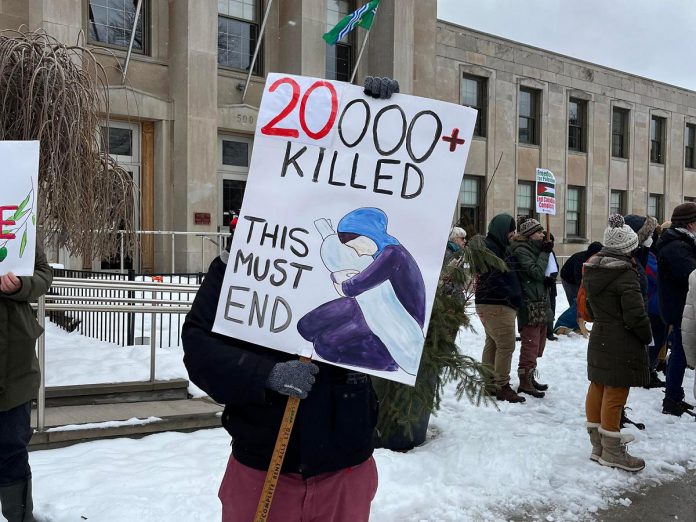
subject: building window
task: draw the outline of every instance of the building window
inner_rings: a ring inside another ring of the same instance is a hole
[[[582,223],[583,201],[583,187],[578,187],[568,186],[566,218],[566,235],[569,237],[581,237],[583,230]]]
[[[662,195],[654,194],[649,194],[648,201],[648,215],[656,218],[659,222],[663,222],[663,208]]]
[[[569,124],[568,147],[571,150],[582,152],[586,151],[585,144],[586,116],[586,109],[587,105],[584,100],[570,99],[569,104]]]
[[[460,224],[469,229],[477,232],[481,231],[481,187],[480,177],[465,175],[462,184],[460,194]]]
[[[138,0],[89,0],[89,40],[100,45],[112,46],[127,49],[130,43]],[[142,0],[143,2],[136,27],[132,50],[137,53],[147,54],[147,42],[148,36],[147,32],[149,15],[149,0]]]
[[[625,215],[626,211],[625,200],[625,191],[612,190],[610,196],[609,214],[618,214]]]
[[[651,119],[650,134],[651,139],[650,160],[653,163],[664,164],[664,157],[665,149],[664,145],[665,141],[665,137],[664,133],[665,129],[665,118],[653,116]]]
[[[685,167],[690,169],[696,168],[696,159],[694,156],[695,152],[696,132],[696,125],[687,124],[685,131]]]
[[[326,79],[349,82],[353,71],[353,32],[350,32],[341,40],[334,45],[326,45],[326,69],[325,73]],[[354,11],[354,6],[352,1],[348,0],[327,0],[326,14],[327,32],[337,25],[339,21]]]
[[[487,86],[487,80],[483,78],[464,74],[461,81],[461,105],[472,107],[478,111],[474,132],[475,136],[485,137],[486,133],[485,122],[486,124],[486,108]]]
[[[249,138],[225,135],[219,135],[218,140],[218,172],[222,187],[219,200],[220,210],[219,225],[227,229],[233,212],[239,214],[246,185],[253,141]]]
[[[218,64],[223,67],[245,71],[249,70],[259,35],[259,9],[257,0],[218,0]],[[253,72],[257,75],[261,75],[261,58],[264,53],[260,51]]]
[[[614,157],[628,159],[628,131],[629,111],[624,109],[617,108],[613,108],[612,121],[612,156]]]
[[[531,89],[521,88],[519,94],[519,143],[539,145],[538,137],[539,133],[538,118],[538,107],[539,91]]]
[[[534,218],[535,216],[535,207],[534,186],[534,182],[525,182],[519,181],[517,188],[517,218],[523,217]]]

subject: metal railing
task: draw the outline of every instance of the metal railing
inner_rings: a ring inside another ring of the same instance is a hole
[[[103,312],[99,313],[88,311],[51,311],[48,315],[51,321],[68,331],[77,331],[83,335],[103,341],[125,346],[146,343],[152,326],[147,323],[145,314],[140,313],[137,309],[132,308],[127,312]],[[127,274],[78,270],[54,269],[55,276],[64,278],[90,280],[103,283],[107,283],[107,287],[91,288],[83,286],[54,286],[50,291],[50,295],[57,301],[69,302],[75,298],[95,298],[95,302],[119,302],[118,300],[145,296],[119,286],[108,286],[109,282],[149,282],[157,285],[161,290],[165,284],[191,284],[200,285],[204,277],[204,273],[186,274],[137,274],[130,269]],[[157,315],[157,326],[159,330],[159,346],[178,346],[180,342],[179,336],[172,333],[180,331],[182,324],[181,315],[168,313],[165,309]],[[190,300],[191,296],[184,293],[164,289],[159,293],[160,300],[177,301]]]
[[[215,256],[219,256],[225,248],[228,239],[232,234],[228,232],[192,232],[170,231],[148,231],[140,230],[135,232],[138,237],[135,256],[137,259],[141,259],[140,252],[142,250],[141,241],[143,236],[170,236],[171,262],[170,269],[173,273],[176,268],[176,241],[177,237],[199,237],[201,241],[201,270],[205,270],[208,263],[205,261],[211,261]],[[120,240],[120,272],[124,274],[127,270],[125,266],[125,255],[124,232],[119,230]],[[205,245],[213,245],[215,249],[206,256]]]
[[[48,294],[39,298],[38,302],[33,305],[37,311],[37,318],[41,326],[45,327],[46,314],[50,312],[86,312],[102,314],[115,312],[132,313],[136,309],[139,314],[150,314],[150,367],[149,382],[155,382],[157,337],[157,315],[162,313],[182,315],[188,313],[191,307],[191,300],[165,300],[162,293],[195,294],[200,285],[122,281],[98,281],[87,279],[58,278],[54,279],[52,288],[56,290],[67,289],[84,289],[96,292],[114,292],[122,294],[134,293],[130,297],[105,297],[101,295],[56,295]],[[38,356],[41,372],[41,378],[37,404],[37,429],[42,432],[45,428],[45,381],[46,351],[45,332],[38,338]]]

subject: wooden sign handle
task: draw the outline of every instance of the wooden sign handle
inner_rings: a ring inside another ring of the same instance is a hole
[[[550,219],[549,214],[545,214],[546,218],[546,241],[549,241],[550,239]]]
[[[254,522],[265,522],[269,515],[273,497],[281,472],[283,462],[287,449],[301,399],[294,397],[288,397],[287,403],[277,439],[275,445],[254,519]],[[305,362],[310,362],[310,358],[300,357],[300,361]]]

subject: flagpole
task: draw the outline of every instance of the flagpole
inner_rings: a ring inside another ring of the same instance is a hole
[[[350,79],[350,83],[353,83],[357,73],[359,64],[363,55],[365,49],[368,41],[369,36],[372,26],[367,31],[364,39],[359,53]]]
[[[250,82],[253,71],[258,55],[263,38],[265,34],[265,29],[266,25],[273,1],[274,0],[268,0],[265,10],[264,16],[260,30],[259,38],[258,38],[251,63],[249,69],[243,91],[242,99],[242,103],[244,103],[247,92]]]
[[[125,84],[128,69],[134,43],[135,35],[143,1],[142,0],[138,0],[134,19],[126,58],[124,64],[122,76],[122,85]]]

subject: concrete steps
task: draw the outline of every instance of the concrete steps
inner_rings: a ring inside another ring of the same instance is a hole
[[[78,443],[101,439],[120,437],[138,438],[149,434],[168,431],[181,431],[185,432],[203,429],[220,427],[223,407],[208,398],[194,399],[161,400],[104,404],[84,404],[46,407],[46,430],[42,432],[35,432],[30,444],[30,450],[36,450],[63,447]],[[36,409],[32,413],[33,426],[36,426]]]
[[[165,400],[182,400],[188,398],[188,387],[189,381],[185,379],[170,379],[172,380],[143,381],[115,383],[61,386],[46,387],[46,406],[52,406],[95,405],[99,404],[122,403]]]

